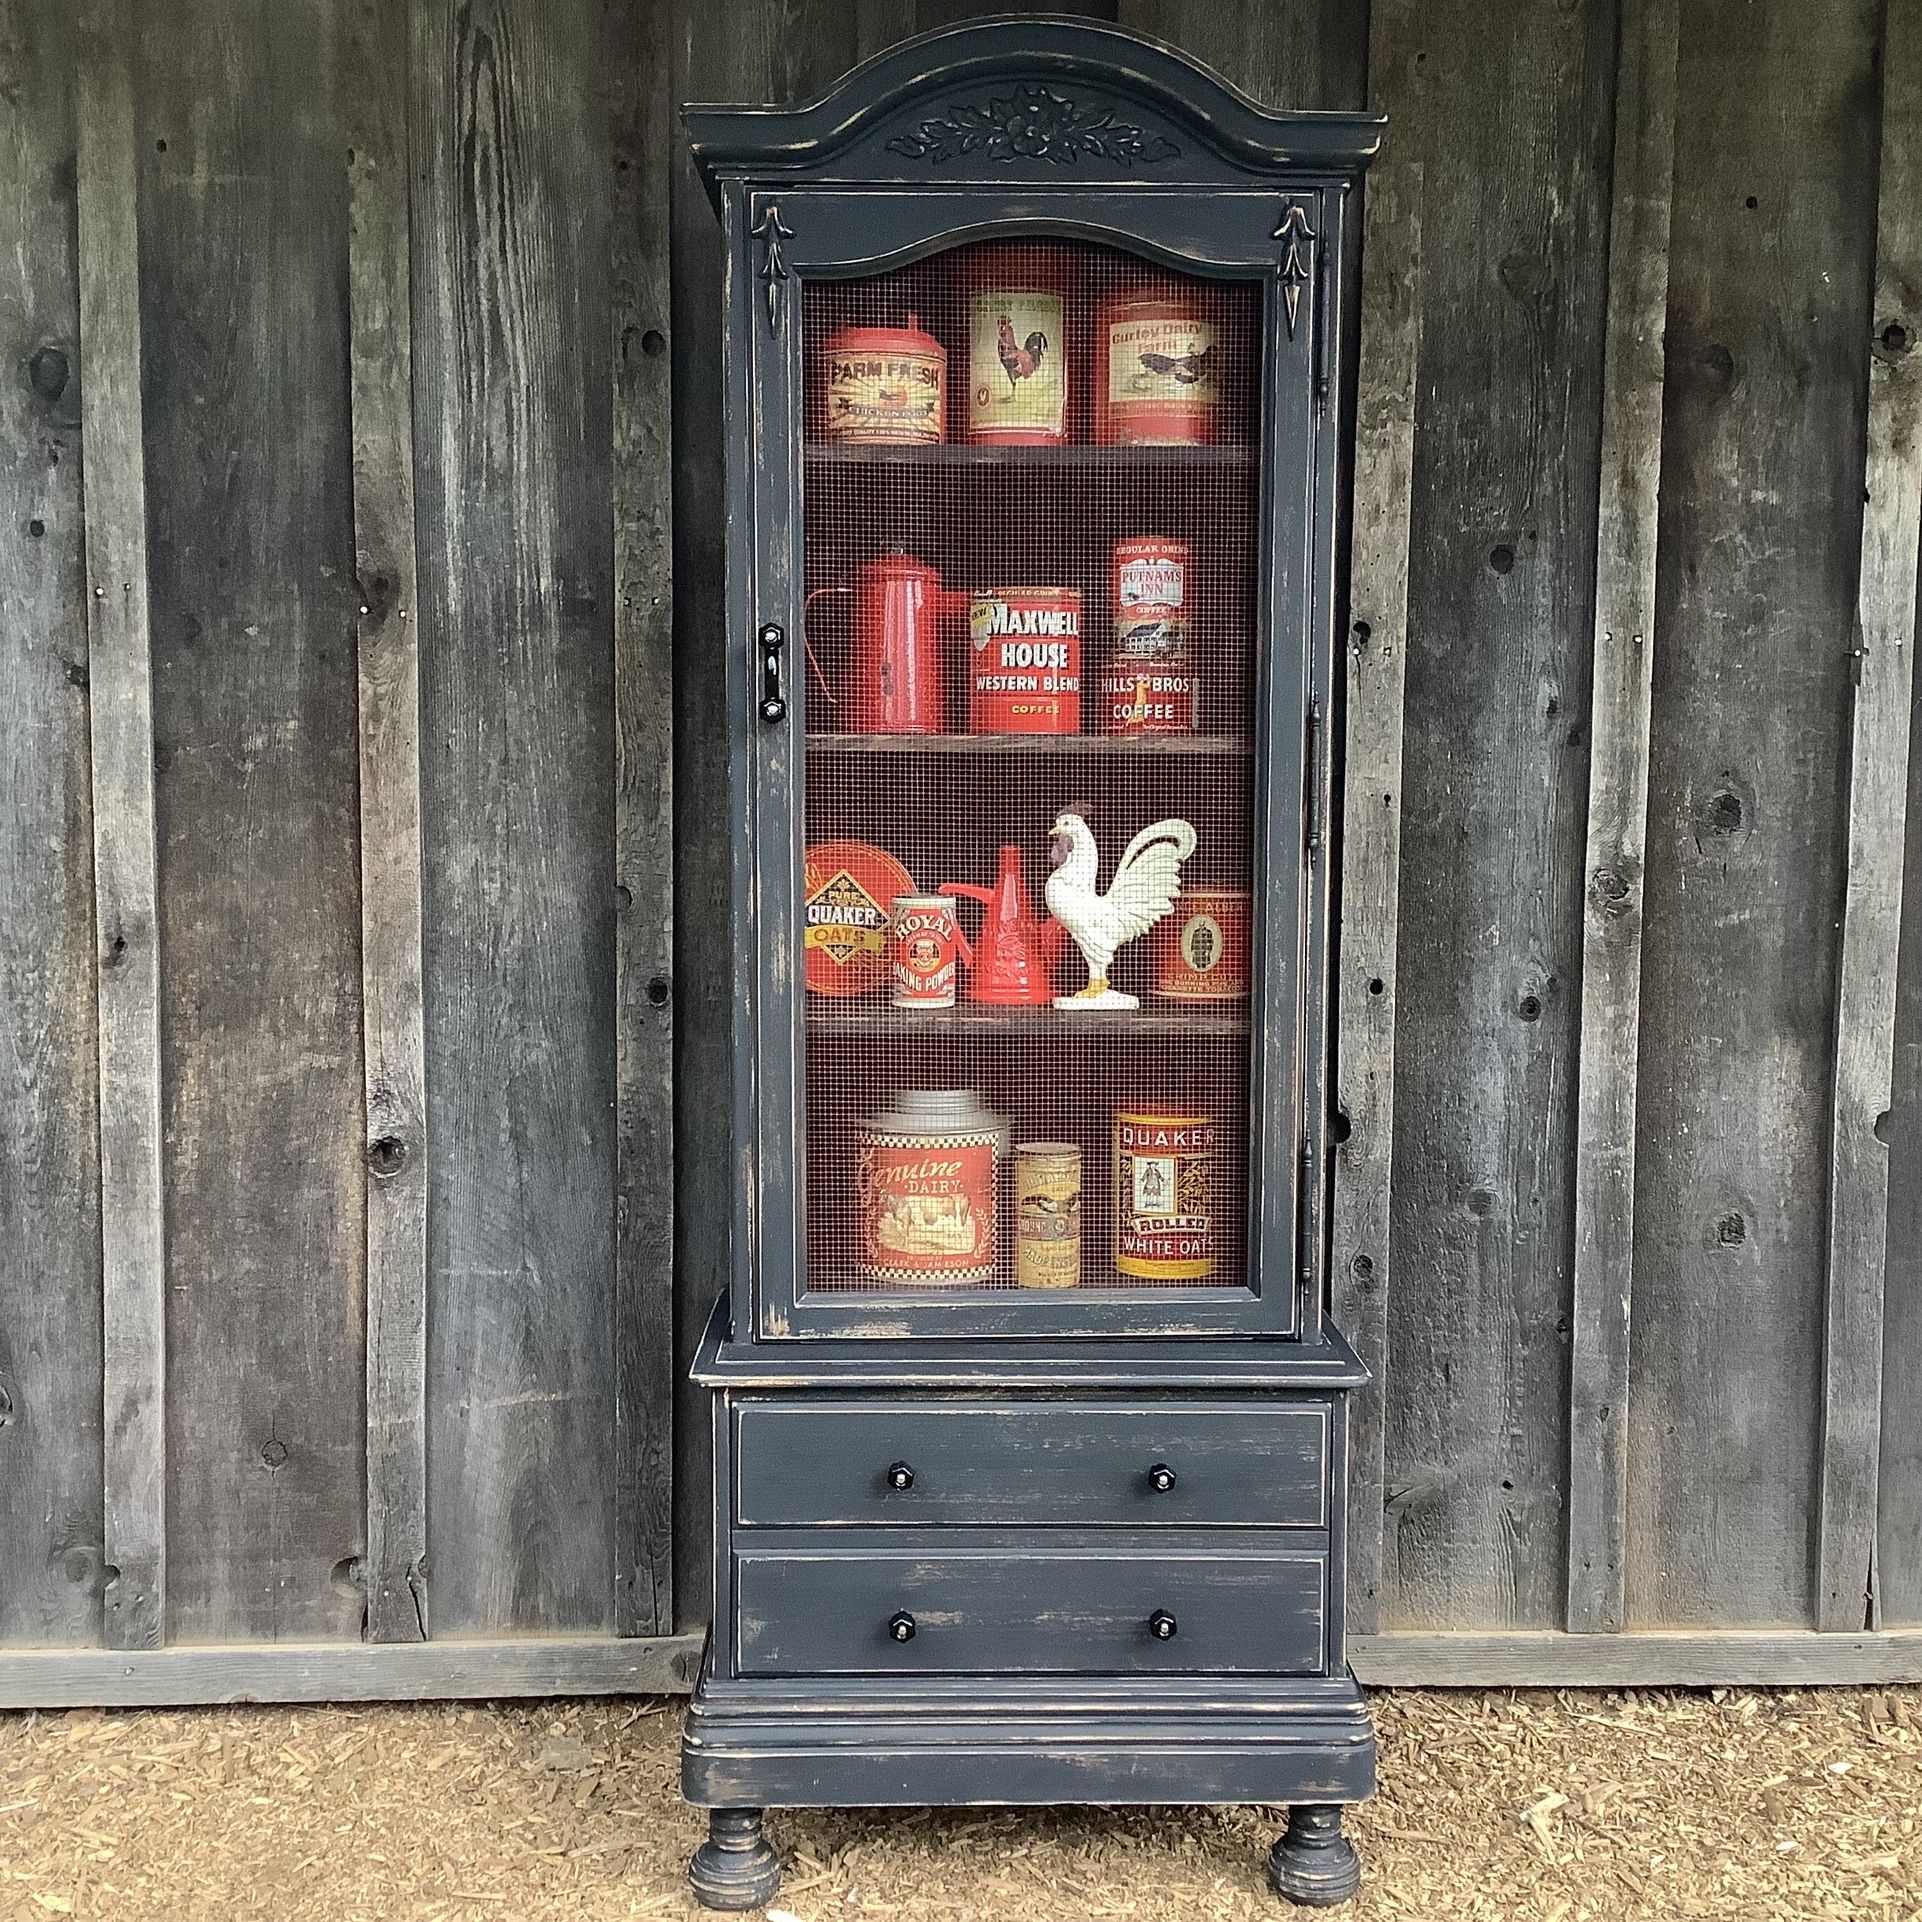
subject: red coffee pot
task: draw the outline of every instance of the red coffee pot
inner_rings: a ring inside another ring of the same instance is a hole
[[[967,613],[971,597],[966,591],[944,589],[937,571],[908,553],[892,551],[861,564],[853,584],[819,589],[807,597],[809,605],[825,594],[850,594],[854,599],[851,650],[840,702],[839,726],[851,732],[925,735],[945,732],[944,674],[938,646],[943,638],[960,638],[963,631],[952,627],[945,637],[941,625]]]
[[[1052,974],[1065,938],[1065,926],[1052,918],[1039,924],[1032,912],[1025,886],[1022,853],[1018,844],[1001,845],[997,878],[993,888],[944,881],[939,891],[980,902],[986,912],[969,961],[968,1000],[995,1005],[1047,1005],[1053,1000]]]

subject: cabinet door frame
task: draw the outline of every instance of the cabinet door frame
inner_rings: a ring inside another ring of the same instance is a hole
[[[727,584],[737,1018],[735,1137],[742,1215],[733,1264],[738,1337],[1046,1338],[1123,1335],[1320,1335],[1326,996],[1326,852],[1310,856],[1307,812],[1326,822],[1332,664],[1333,508],[1343,180],[1318,177],[1213,190],[1150,186],[999,189],[788,184],[777,190],[729,182],[722,197],[730,237],[724,349],[730,469]],[[803,671],[803,289],[808,282],[869,276],[970,241],[1035,238],[1092,240],[1195,275],[1256,280],[1262,288],[1263,405],[1257,452],[1265,645],[1257,649],[1254,727],[1254,979],[1251,997],[1248,1275],[1233,1285],[1079,1289],[1047,1297],[1004,1289],[869,1293],[806,1287],[805,993],[800,965],[808,678]],[[762,627],[782,629],[784,720],[760,717]],[[1294,205],[1312,222],[1316,261],[1307,282],[1288,278],[1283,220]],[[1322,752],[1309,748],[1311,710],[1320,711]]]

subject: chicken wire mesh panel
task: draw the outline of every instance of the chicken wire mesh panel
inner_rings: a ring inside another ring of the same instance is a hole
[[[964,247],[885,276],[808,287],[805,512],[807,709],[805,824],[807,1284],[812,1291],[1215,1287],[1247,1282],[1254,688],[1259,638],[1259,288],[1184,277],[1113,250],[1053,242]]]

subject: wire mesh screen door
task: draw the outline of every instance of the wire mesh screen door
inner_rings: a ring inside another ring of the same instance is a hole
[[[1155,1291],[1244,1285],[1248,1274],[1255,734],[1261,619],[1261,289],[1256,282],[1188,277],[1111,248],[1063,240],[961,246],[881,276],[809,283],[804,297],[805,891],[806,1287],[821,1296],[1046,1290]]]

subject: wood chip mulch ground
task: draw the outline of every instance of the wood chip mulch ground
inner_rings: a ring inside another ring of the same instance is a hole
[[[0,1917],[302,1918],[342,1922],[531,1922],[696,1914],[680,1876],[701,1825],[676,1796],[678,1703],[639,1701],[0,1714]],[[1922,1918],[1922,1688],[1865,1691],[1401,1692],[1379,1696],[1382,1795],[1351,1818],[1369,1879],[1345,1918],[1525,1919],[1740,1918],[1742,1922]],[[1241,1809],[781,1813],[770,1826],[790,1865],[774,1922],[879,1916],[976,1922],[1278,1918],[1260,1877],[1274,1812]]]

